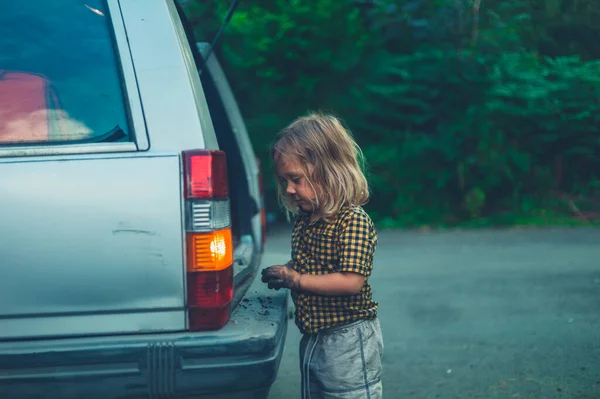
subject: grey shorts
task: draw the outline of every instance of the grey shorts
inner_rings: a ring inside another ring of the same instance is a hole
[[[382,398],[382,389],[381,374],[382,370],[383,340],[379,320],[377,319],[361,321],[338,327],[310,335],[304,335],[300,343],[300,364],[302,379],[302,399],[356,399],[360,398],[377,399]]]

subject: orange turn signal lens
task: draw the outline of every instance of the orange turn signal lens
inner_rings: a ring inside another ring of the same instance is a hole
[[[187,245],[187,271],[217,271],[222,270],[232,265],[233,261],[233,250],[231,228],[204,233],[187,233],[186,237]]]

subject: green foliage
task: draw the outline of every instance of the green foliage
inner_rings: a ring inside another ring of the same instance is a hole
[[[267,148],[276,131],[307,110],[333,111],[347,122],[366,155],[373,196],[369,206],[371,214],[385,226],[402,225],[485,223],[523,223],[523,216],[536,221],[559,219],[576,209],[550,199],[566,195],[589,198],[600,195],[600,66],[600,53],[584,38],[600,36],[600,29],[589,15],[600,15],[600,3],[588,1],[530,1],[386,0],[362,9],[355,0],[272,0],[268,2],[243,2],[229,25],[218,49],[239,101],[256,149],[266,167],[270,167]],[[199,40],[211,40],[227,10],[227,2],[186,2],[186,13],[191,16]]]

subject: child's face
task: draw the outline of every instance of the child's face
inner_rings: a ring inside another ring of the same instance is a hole
[[[276,160],[277,168],[276,172],[281,184],[289,198],[293,200],[303,211],[312,212],[315,210],[316,194],[313,188],[306,178],[302,168],[298,161],[292,157],[287,157],[282,155]],[[309,165],[308,175],[312,175],[313,168]]]

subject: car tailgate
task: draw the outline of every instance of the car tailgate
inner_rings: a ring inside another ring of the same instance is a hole
[[[183,239],[180,161],[179,155],[147,156],[139,153],[132,155],[83,155],[67,157],[9,158],[0,160],[0,221],[0,255],[0,339],[183,330],[185,326],[184,300]]]

